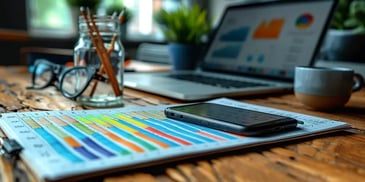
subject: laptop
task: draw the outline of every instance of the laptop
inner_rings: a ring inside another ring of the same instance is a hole
[[[282,0],[278,1],[253,2],[245,4],[230,6],[226,8],[217,28],[209,43],[205,54],[196,70],[168,72],[126,73],[124,79],[125,86],[131,88],[148,92],[185,101],[207,100],[212,98],[241,96],[282,92],[289,92],[293,90],[294,67],[298,65],[312,65],[320,48],[322,40],[326,32],[338,0]]]

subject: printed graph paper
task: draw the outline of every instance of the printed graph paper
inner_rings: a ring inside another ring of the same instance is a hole
[[[72,176],[77,176],[97,172],[120,169],[128,169],[128,167],[148,164],[166,160],[177,159],[183,157],[201,155],[209,153],[253,146],[277,142],[283,140],[289,140],[318,133],[347,128],[347,124],[340,122],[304,115],[248,104],[227,99],[216,99],[211,102],[260,111],[267,112],[293,117],[304,122],[300,129],[285,133],[264,137],[247,137],[228,133],[192,124],[165,118],[163,111],[166,106],[159,106],[124,108],[101,110],[69,111],[54,111],[32,112],[10,113],[2,114],[0,125],[9,138],[15,138],[24,148],[21,156],[35,172],[39,179],[56,180]]]

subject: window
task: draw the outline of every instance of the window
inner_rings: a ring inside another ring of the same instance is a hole
[[[77,18],[74,18],[78,15],[79,10],[75,8],[73,9],[68,6],[65,0],[49,1],[51,0],[27,0],[28,14],[28,29],[31,36],[38,37],[69,38],[77,36]],[[126,39],[132,41],[163,41],[164,39],[162,34],[157,24],[153,20],[153,14],[162,9],[172,10],[178,7],[182,3],[187,3],[189,0],[102,0],[97,12],[99,14],[105,14],[107,7],[114,3],[120,3],[127,7],[132,13],[132,19],[128,22]]]
[[[63,38],[72,37],[76,35],[76,28],[73,23],[72,18],[72,14],[71,10],[63,0],[54,1],[44,0],[27,0],[28,18],[28,30],[31,36],[38,37],[51,37],[55,38],[56,37]]]
[[[125,6],[132,10],[133,18],[128,24],[127,36],[127,39],[138,40],[163,41],[163,35],[158,26],[153,20],[154,13],[155,13],[162,9],[167,9],[171,10],[175,9],[179,6],[180,2],[175,0],[176,1],[170,0],[166,1],[156,0],[124,0]]]

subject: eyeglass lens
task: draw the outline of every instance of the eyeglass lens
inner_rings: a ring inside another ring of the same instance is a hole
[[[89,72],[92,70],[90,70],[85,67],[84,68],[80,67],[68,70],[64,73],[62,78],[60,81],[60,89],[63,94],[67,97],[72,97],[70,98],[76,97],[82,93],[86,88],[89,84],[95,71],[92,73]]]
[[[43,88],[49,85],[53,78],[53,69],[51,65],[47,64],[37,64],[35,68],[33,75],[34,73],[33,83],[33,87],[38,88]]]

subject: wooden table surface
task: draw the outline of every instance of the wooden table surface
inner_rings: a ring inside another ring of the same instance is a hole
[[[84,181],[141,181],[145,182],[152,181],[185,181],[189,182],[202,181],[212,182],[247,181],[365,181],[365,89],[353,94],[350,100],[344,108],[330,112],[320,112],[308,109],[296,100],[293,94],[278,94],[272,95],[250,96],[235,99],[250,103],[282,109],[346,122],[352,125],[354,129],[325,135],[262,147],[257,147],[250,149],[239,150],[174,162],[156,166],[131,170],[105,176],[95,177]],[[72,101],[65,98],[53,87],[37,91],[24,89],[30,82],[30,75],[24,67],[0,67],[0,113],[42,110],[55,110],[88,109]],[[179,101],[130,89],[125,89],[123,94],[127,103],[125,107],[132,105],[148,105],[182,103]],[[7,160],[0,158],[0,181],[12,181],[13,176],[11,164]],[[26,181],[38,181],[35,177],[29,172],[26,172]],[[27,171],[27,166],[21,162],[19,167]]]

